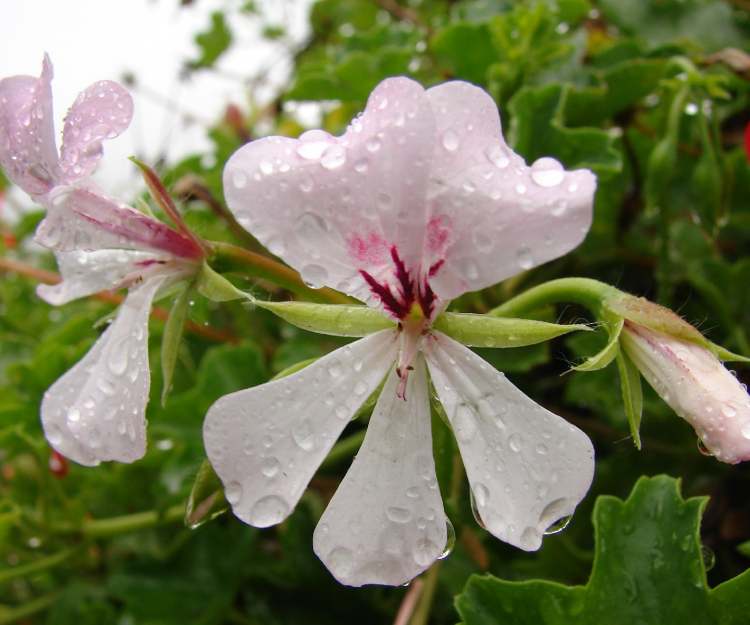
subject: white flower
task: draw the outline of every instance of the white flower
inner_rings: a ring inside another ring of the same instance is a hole
[[[372,92],[365,110],[338,139],[320,130],[306,133],[298,140],[272,136],[241,147],[226,165],[224,180],[227,202],[239,221],[315,286],[332,286],[369,303],[398,322],[397,329],[380,331],[341,348],[289,377],[223,397],[210,408],[204,426],[205,447],[237,517],[260,528],[279,523],[291,512],[326,454],[366,398],[386,379],[360,451],[316,528],[314,551],[339,581],[349,585],[405,583],[432,564],[446,545],[446,521],[432,459],[428,373],[455,433],[480,517],[490,533],[525,550],[537,550],[547,527],[572,512],[587,490],[593,476],[593,447],[583,432],[533,402],[469,349],[431,328],[433,321],[456,295],[485,287],[565,253],[580,243],[590,225],[595,178],[588,170],[566,172],[555,160],[544,157],[529,167],[503,143],[496,105],[484,91],[459,81],[426,90],[410,79],[396,78],[384,81]]]
[[[736,377],[732,375],[709,349],[698,344],[659,332],[626,320],[620,340],[627,354],[653,388],[672,409],[693,426],[704,445],[718,460],[732,464],[750,460],[750,397]]]
[[[114,138],[129,126],[132,115],[132,99],[124,88],[110,81],[99,81],[80,94],[66,116],[60,155],[55,145],[51,89],[52,65],[45,55],[41,77],[16,76],[0,80],[0,162],[8,177],[49,210],[36,232],[36,242],[54,251],[64,281],[54,286],[40,285],[36,292],[49,303],[57,305],[107,289],[130,289],[114,320],[82,360],[55,382],[45,394],[41,406],[42,425],[49,443],[62,455],[87,466],[106,460],[133,461],[143,456],[146,446],[145,413],[150,383],[147,338],[151,302],[160,290],[198,271],[205,252],[196,240],[99,193],[88,178],[100,161],[103,140]]]

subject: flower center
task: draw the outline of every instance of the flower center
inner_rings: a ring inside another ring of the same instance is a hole
[[[406,400],[406,388],[409,372],[413,370],[413,362],[417,355],[422,337],[426,334],[437,311],[438,300],[429,283],[429,279],[437,273],[443,264],[443,260],[434,263],[425,274],[420,271],[412,272],[406,267],[395,246],[390,247],[390,256],[394,266],[393,275],[395,282],[394,286],[385,281],[380,282],[365,270],[360,270],[372,293],[379,298],[386,310],[399,321],[400,349],[396,372],[401,380],[396,394],[402,399]]]

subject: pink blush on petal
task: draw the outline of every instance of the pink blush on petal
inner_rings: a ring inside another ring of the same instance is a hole
[[[381,265],[387,261],[388,243],[377,233],[372,231],[365,235],[355,234],[351,235],[348,241],[349,254],[353,258],[361,263],[369,266],[376,265]]]
[[[429,252],[442,256],[445,250],[448,245],[452,228],[449,217],[445,215],[439,215],[431,218],[427,225],[426,245]]]

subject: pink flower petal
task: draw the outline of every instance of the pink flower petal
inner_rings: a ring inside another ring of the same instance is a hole
[[[63,133],[63,143],[61,151],[61,166],[67,183],[92,174],[102,154],[102,140],[116,138],[129,126],[133,112],[133,101],[126,89],[117,83],[110,81],[99,81],[90,86],[80,94],[66,115]]]
[[[52,194],[47,215],[38,227],[35,238],[38,243],[56,251],[112,249],[131,249],[151,251],[189,259],[199,259],[203,253],[191,240],[160,222],[137,211],[93,191],[78,188],[72,189],[68,188]]]
[[[397,344],[394,330],[383,330],[337,350],[290,376],[224,396],[211,406],[204,421],[204,441],[208,458],[224,484],[227,498],[236,516],[250,525],[264,527],[279,523],[290,513],[302,495],[314,473],[354,414],[380,383],[394,360]]]
[[[595,178],[589,170],[564,171],[555,159],[544,158],[529,167],[506,144],[502,136],[496,103],[483,90],[464,82],[450,82],[430,89],[426,92],[435,113],[437,133],[430,185],[430,223],[434,224],[425,247],[426,266],[445,260],[429,283],[441,299],[451,299],[464,292],[481,289],[567,253],[583,240],[591,224]]]
[[[406,392],[407,401],[398,398],[396,392],[400,381],[394,369],[390,373],[371,418],[364,441],[352,464],[317,525],[314,535],[314,550],[337,580],[349,586],[361,586],[367,584],[403,585],[429,567],[445,549],[447,538],[446,518],[436,477],[432,449],[429,395],[424,360],[420,357],[415,363],[415,369],[409,377]]]
[[[396,246],[401,258],[409,268],[420,262],[426,222],[425,194],[434,138],[434,119],[421,85],[405,78],[392,78],[382,82],[371,94],[365,112],[353,121],[343,136],[338,138],[318,130],[306,133],[298,140],[273,136],[247,144],[231,157],[224,171],[224,186],[228,205],[241,223],[270,249],[299,271],[306,281],[316,286],[331,286],[366,301],[372,295],[359,272],[364,270],[377,279],[389,280],[394,272],[389,248]]]
[[[41,76],[37,78],[29,76],[16,76],[0,80],[0,164],[10,179],[33,197],[44,195],[61,178],[54,132],[51,86],[53,71],[49,59],[45,54]]]
[[[113,249],[89,251],[76,250],[56,253],[58,267],[63,279],[60,283],[53,285],[38,285],[37,295],[52,305],[62,305],[78,298],[118,287],[127,276],[142,274],[154,258],[153,253],[133,250]]]
[[[556,521],[570,515],[589,489],[594,471],[594,451],[590,440],[582,431],[534,402],[515,387],[500,373],[467,348],[446,336],[436,332],[425,341],[425,353],[432,381],[454,431],[474,497],[476,513],[489,532],[502,540],[527,551],[539,549],[544,532]]]
[[[148,319],[153,298],[166,279],[161,276],[148,281],[130,291],[112,323],[83,358],[48,389],[43,398],[41,409],[42,423],[46,437],[52,447],[65,456],[81,464],[91,466],[110,460],[132,462],[142,457],[146,448],[146,428],[145,411],[149,396],[150,376],[148,353]]]
[[[708,450],[720,461],[733,464],[750,460],[750,394],[740,383],[709,350],[700,346],[647,328],[627,321],[620,339],[626,352],[652,387],[673,410],[692,425]]]

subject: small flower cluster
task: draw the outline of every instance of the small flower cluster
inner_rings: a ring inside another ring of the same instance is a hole
[[[591,225],[596,179],[589,170],[566,171],[557,160],[542,157],[529,166],[503,140],[497,106],[485,91],[461,81],[426,89],[407,78],[390,78],[375,87],[364,110],[339,138],[317,129],[296,138],[269,137],[246,144],[229,159],[224,172],[225,196],[237,221],[298,272],[309,286],[334,288],[368,306],[320,306],[315,304],[255,302],[306,329],[359,338],[287,377],[224,396],[209,409],[204,425],[205,450],[236,516],[257,528],[278,524],[290,514],[338,437],[372,394],[379,393],[362,447],[320,520],[313,537],[315,551],[340,583],[403,585],[428,567],[445,551],[449,525],[440,494],[432,452],[431,414],[435,395],[456,438],[480,521],[492,535],[524,550],[537,550],[547,530],[574,510],[592,484],[595,454],[590,439],[579,429],[534,402],[466,346],[502,347],[533,344],[582,327],[445,312],[451,300],[566,254],[582,241]],[[145,410],[149,392],[148,317],[152,301],[177,282],[196,279],[205,267],[206,246],[186,228],[166,197],[160,198],[176,229],[104,195],[90,178],[102,154],[102,143],[127,129],[133,109],[130,95],[116,83],[100,81],[81,93],[65,118],[62,149],[57,151],[52,120],[51,65],[45,57],[41,77],[17,76],[0,81],[0,163],[10,178],[48,211],[35,239],[55,253],[63,279],[59,285],[38,287],[39,296],[56,306],[104,289],[129,289],[115,319],[82,360],[47,390],[40,410],[47,441],[63,456],[90,466],[106,460],[132,462],[146,453]],[[650,303],[587,281],[612,336],[607,349],[578,368],[589,371],[619,360],[635,437],[640,417],[640,377],[628,367],[635,366],[678,413],[692,423],[716,458],[731,463],[750,458],[750,404],[746,391],[725,371],[708,341]]]

